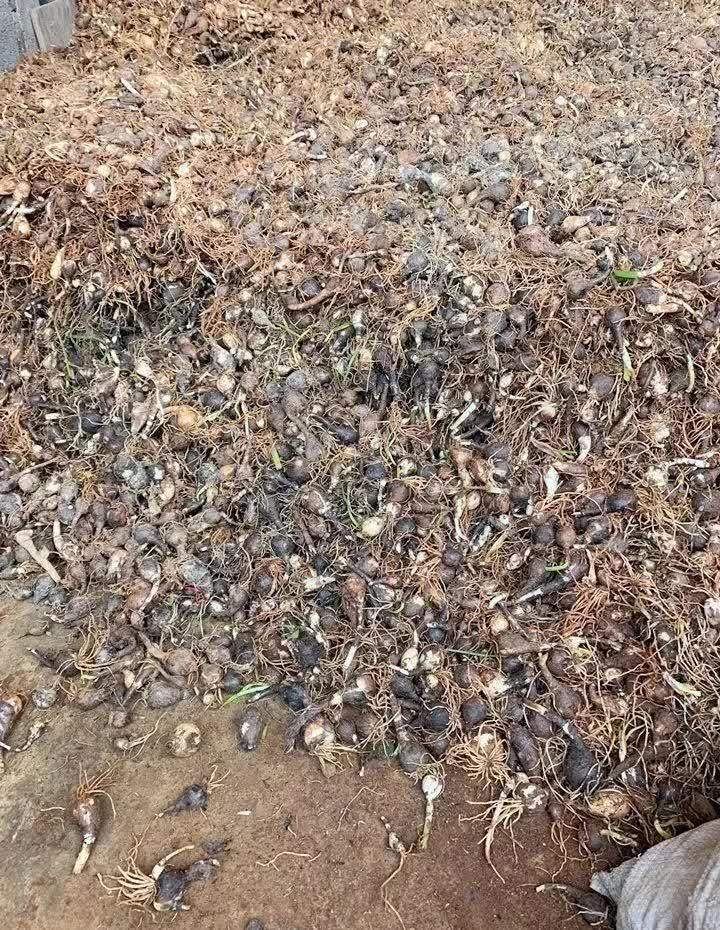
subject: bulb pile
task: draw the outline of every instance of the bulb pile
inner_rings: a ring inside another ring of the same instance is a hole
[[[717,570],[720,548],[718,144],[701,115],[716,105],[707,63],[719,50],[709,13],[615,9],[611,21],[586,7],[529,9],[518,0],[481,14],[460,4],[406,4],[400,29],[380,4],[257,4],[240,16],[223,3],[190,1],[140,14],[134,6],[99,1],[78,15],[77,55],[24,65],[9,79],[0,147],[0,582],[11,596],[30,599],[68,633],[62,649],[37,649],[36,710],[54,704],[58,686],[84,709],[106,706],[118,749],[132,745],[132,707],[166,708],[197,696],[211,709],[236,696],[282,700],[297,716],[294,738],[309,751],[397,754],[404,771],[420,777],[437,762],[460,767],[484,784],[515,785],[527,809],[562,801],[588,822],[615,820],[634,843],[693,820],[693,799],[717,779],[720,619]],[[182,759],[201,743],[197,726],[182,724],[168,750]],[[262,719],[250,713],[238,721],[240,747],[253,751],[262,736]],[[7,739],[16,706],[7,701],[0,737]],[[573,50],[583,24],[582,70]]]

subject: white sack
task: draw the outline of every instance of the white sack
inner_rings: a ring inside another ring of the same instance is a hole
[[[614,870],[595,874],[591,882],[592,889],[615,901],[617,908],[617,930],[720,930],[720,820],[715,820],[653,847],[641,856],[624,863]]]

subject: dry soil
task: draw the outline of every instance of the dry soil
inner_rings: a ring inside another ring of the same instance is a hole
[[[500,835],[492,848],[497,876],[483,858],[483,824],[462,821],[478,811],[468,804],[478,796],[471,782],[455,777],[438,806],[429,850],[409,858],[403,871],[387,888],[389,900],[401,918],[384,908],[380,886],[397,866],[397,856],[388,849],[383,818],[410,844],[424,813],[420,790],[394,765],[382,764],[325,778],[314,760],[302,753],[284,754],[285,710],[268,703],[262,705],[269,724],[264,742],[256,753],[242,753],[237,749],[232,706],[211,713],[194,701],[165,713],[136,709],[134,729],[140,735],[157,728],[138,755],[122,756],[113,749],[106,707],[84,713],[67,704],[42,711],[28,705],[11,741],[19,745],[33,721],[42,716],[51,726],[29,752],[8,758],[0,802],[0,837],[6,854],[0,876],[0,897],[7,930],[106,930],[137,926],[144,916],[121,905],[102,890],[96,875],[112,873],[137,836],[145,833],[138,861],[146,870],[175,847],[219,838],[231,843],[214,885],[195,885],[188,896],[191,912],[174,918],[198,930],[242,928],[250,917],[262,917],[269,930],[393,930],[403,924],[408,930],[530,930],[559,925],[574,930],[586,925],[568,915],[562,902],[534,890],[561,866],[564,879],[582,881],[587,871],[583,862],[565,862],[551,842],[546,814],[522,821],[515,830],[515,845]],[[84,875],[70,875],[80,836],[67,814],[80,765],[93,774],[109,763],[117,767],[111,792],[116,812],[114,820],[107,804],[104,830]],[[0,610],[0,681],[5,689],[27,693],[42,677],[27,650],[38,644],[36,615],[11,603]],[[155,819],[187,784],[205,779],[216,765],[218,776],[228,772],[223,788],[212,794],[208,812]],[[185,760],[171,759],[164,748],[167,736],[179,720],[194,720],[205,736],[199,753]],[[44,646],[55,638],[52,631],[41,638]],[[155,923],[167,924],[173,917],[163,914]]]

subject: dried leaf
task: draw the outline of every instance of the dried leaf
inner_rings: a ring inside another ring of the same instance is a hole
[[[52,281],[56,281],[60,279],[62,273],[62,269],[64,261],[65,251],[64,247],[59,249],[52,263],[49,274]]]
[[[560,477],[558,472],[552,465],[549,466],[544,475],[544,482],[547,490],[546,497],[547,501],[551,500],[557,491],[560,483]]]

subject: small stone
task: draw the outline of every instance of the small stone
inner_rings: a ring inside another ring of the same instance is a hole
[[[31,18],[38,44],[41,51],[47,51],[53,48],[66,48],[71,44],[73,35],[74,6],[62,0],[51,0],[51,2],[44,3],[31,11]]]
[[[58,693],[56,689],[51,687],[40,687],[33,690],[31,694],[31,698],[34,705],[40,709],[47,709],[53,706],[56,702],[58,697]]]

